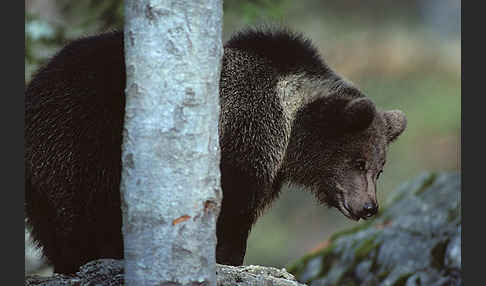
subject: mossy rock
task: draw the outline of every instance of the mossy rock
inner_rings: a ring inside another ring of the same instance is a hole
[[[375,219],[363,223],[356,227],[333,235],[328,242],[328,246],[301,259],[287,268],[298,280],[311,286],[322,285],[462,285],[461,256],[461,181],[459,173],[424,173],[413,180],[402,185],[389,197],[385,206]]]

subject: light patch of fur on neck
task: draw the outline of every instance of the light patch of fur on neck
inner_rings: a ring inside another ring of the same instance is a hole
[[[297,189],[306,191],[312,193],[314,193],[318,191],[318,188],[316,187],[307,186],[300,183],[289,180],[285,180],[282,185],[282,190],[286,189],[288,190],[293,189]]]
[[[282,105],[288,124],[292,123],[299,109],[319,98],[328,96],[331,93],[335,92],[341,88],[354,86],[350,81],[336,75],[332,75],[327,78],[309,78],[309,76],[303,73],[298,74],[293,74],[281,77],[277,82],[276,91]]]

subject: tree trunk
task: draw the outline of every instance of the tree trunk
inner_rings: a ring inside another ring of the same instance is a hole
[[[219,160],[220,154],[218,135],[219,101],[219,86],[222,52],[222,0],[170,0],[126,0],[125,5],[125,55],[127,79],[126,88],[126,108],[122,158],[123,167],[121,185],[126,285],[216,285],[215,271],[216,223],[221,201]]]

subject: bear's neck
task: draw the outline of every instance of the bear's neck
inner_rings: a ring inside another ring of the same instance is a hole
[[[294,125],[297,112],[308,104],[319,98],[325,97],[334,91],[344,86],[351,86],[352,83],[335,74],[328,74],[320,76],[310,76],[304,73],[292,74],[279,77],[275,88],[276,94],[280,101],[289,127],[290,128]]]

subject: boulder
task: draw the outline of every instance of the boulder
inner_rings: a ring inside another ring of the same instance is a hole
[[[288,270],[296,276],[297,280],[312,286],[337,285],[446,285],[462,285],[461,256],[461,178],[459,173],[426,173],[400,187],[389,196],[385,206],[374,219],[362,222],[358,227],[335,234],[324,244],[325,246],[294,263]]]

